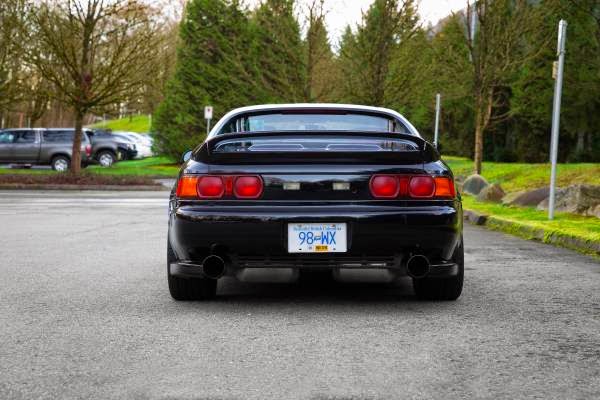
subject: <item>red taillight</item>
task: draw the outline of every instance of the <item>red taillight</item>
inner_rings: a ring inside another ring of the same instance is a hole
[[[260,176],[248,176],[244,175],[240,176],[226,175],[222,176],[216,175],[184,175],[178,181],[176,194],[178,198],[191,199],[212,199],[229,198],[252,199],[260,197],[263,191],[263,182]]]
[[[257,176],[240,176],[235,178],[233,189],[235,196],[239,198],[258,198],[261,194],[263,190],[263,184],[261,178]]]
[[[198,196],[197,186],[199,177],[194,176],[182,176],[178,181],[177,187],[176,194],[178,198],[197,198]]]
[[[219,176],[203,176],[198,179],[197,188],[198,196],[205,199],[210,198],[214,199],[217,198],[221,198],[225,193],[225,184],[223,178]]]
[[[455,198],[456,194],[454,182],[451,178],[447,177],[435,177],[435,197],[444,198]]]
[[[399,180],[397,176],[389,175],[377,175],[373,176],[370,182],[370,189],[373,196],[377,198],[394,198],[398,196],[400,188]]]
[[[411,197],[418,198],[429,198],[434,196],[435,192],[435,182],[433,178],[428,176],[415,176],[410,179],[409,188],[409,193]]]
[[[88,157],[92,156],[91,155],[92,148],[89,144],[85,146],[85,152]]]
[[[448,177],[433,177],[425,175],[418,175],[414,176],[406,175],[376,175],[372,177],[369,185],[371,193],[375,198],[384,198],[388,199],[399,198],[454,198],[456,194],[453,180]]]

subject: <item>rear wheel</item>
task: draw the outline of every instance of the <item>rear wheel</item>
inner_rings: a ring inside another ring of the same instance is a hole
[[[114,153],[110,151],[103,151],[98,154],[97,158],[99,163],[102,167],[110,167],[115,163],[116,159],[116,157]]]
[[[453,256],[453,260],[458,266],[458,275],[448,278],[437,279],[431,278],[413,279],[413,287],[417,298],[427,300],[456,300],[461,294],[463,286],[464,276],[464,248],[461,236],[461,244],[457,247]]]
[[[202,278],[181,278],[170,275],[170,263],[177,261],[176,256],[170,244],[170,240],[167,240],[167,270],[169,291],[173,299],[180,301],[199,300],[207,300],[216,297],[217,280]]]
[[[58,172],[66,172],[69,168],[70,164],[70,160],[68,157],[64,156],[55,156],[51,161],[51,165],[52,169]]]

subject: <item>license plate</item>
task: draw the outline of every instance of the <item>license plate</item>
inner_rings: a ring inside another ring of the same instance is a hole
[[[294,223],[288,225],[288,253],[341,253],[347,251],[347,223]]]

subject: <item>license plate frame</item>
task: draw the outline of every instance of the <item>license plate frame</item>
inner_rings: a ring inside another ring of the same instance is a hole
[[[305,223],[288,223],[287,247],[289,253],[327,254],[330,253],[347,253],[348,224],[343,222],[332,222],[320,223],[309,222]]]

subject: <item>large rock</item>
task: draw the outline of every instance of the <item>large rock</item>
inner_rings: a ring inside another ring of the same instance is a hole
[[[477,197],[477,201],[496,202],[500,202],[505,195],[504,191],[499,184],[492,184],[482,189]]]
[[[549,187],[541,188],[529,191],[524,191],[512,194],[510,196],[506,196],[503,200],[503,203],[515,206],[522,206],[524,207],[529,206],[533,207],[536,206],[548,198],[549,194]]]
[[[555,210],[561,212],[566,212],[590,216],[595,216],[600,218],[600,186],[594,185],[574,185],[566,188],[557,190],[555,200]],[[538,209],[547,210],[549,199],[547,198],[538,205]]]
[[[489,185],[489,183],[482,176],[477,174],[473,174],[466,178],[462,186],[463,192],[473,195],[477,196],[481,191]]]

